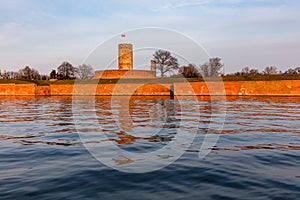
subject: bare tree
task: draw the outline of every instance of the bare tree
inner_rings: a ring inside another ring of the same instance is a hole
[[[160,73],[161,77],[163,77],[169,72],[173,72],[173,71],[178,69],[179,67],[178,60],[176,57],[172,56],[170,52],[169,51],[159,50],[153,54],[154,58],[153,60],[155,61],[157,65],[157,69]]]
[[[258,75],[259,73],[258,69],[250,69],[249,74],[252,75]]]
[[[297,71],[295,69],[291,68],[289,69],[286,71],[285,70],[285,74],[297,74]]]
[[[4,72],[2,74],[2,78],[4,79],[8,79],[8,74],[5,69]]]
[[[50,77],[48,75],[44,74],[42,75],[41,76],[41,80],[49,80]]]
[[[25,79],[37,80],[41,79],[41,76],[38,71],[33,68],[31,68],[28,66],[26,66],[26,67],[20,70],[19,71],[20,78]]]
[[[22,73],[21,75],[20,71],[19,71],[15,73],[15,78],[18,79],[22,79]]]
[[[12,79],[18,78],[17,77],[18,73],[13,71],[8,71],[7,74],[7,78]]]
[[[300,74],[300,67],[295,67],[297,68],[291,68],[286,71],[285,70],[285,74]]]
[[[77,71],[77,75],[79,79],[89,79],[93,77],[94,75],[94,70],[91,65],[83,64],[81,65],[79,65]]]
[[[278,67],[273,66],[269,66],[264,69],[263,73],[267,75],[276,74],[278,73],[277,68]]]
[[[179,74],[180,74],[186,78],[192,78],[199,77],[201,76],[199,72],[195,66],[196,65],[190,64],[187,66],[181,66],[179,69]]]
[[[242,75],[249,75],[250,73],[250,68],[248,67],[244,67],[241,72]]]
[[[68,62],[63,62],[57,69],[57,75],[58,79],[74,79],[75,77],[76,69],[73,65]]]
[[[208,62],[200,66],[200,71],[202,75],[202,76],[207,77],[218,76],[220,73],[220,71],[224,65],[221,62],[221,58],[211,58],[210,57],[209,62]]]
[[[49,79],[56,79],[57,77],[57,75],[56,70],[53,69],[50,73],[49,77],[51,78]]]

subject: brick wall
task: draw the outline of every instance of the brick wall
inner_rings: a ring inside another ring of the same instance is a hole
[[[67,85],[50,85],[50,94],[53,95],[72,95],[73,93],[74,85],[69,84]]]
[[[0,95],[31,95],[35,95],[35,84],[0,84]]]
[[[206,82],[188,83],[174,83],[174,94],[177,95],[218,95],[222,94],[231,95],[280,95],[282,96],[287,95],[291,96],[296,95],[300,95],[300,81],[294,80],[284,80],[280,81],[248,81],[226,82],[212,82],[204,83]]]
[[[83,85],[79,84],[75,86],[75,93],[73,94],[82,95],[148,95],[150,96],[155,95],[170,95],[170,84],[101,84],[95,85],[91,84]]]
[[[0,84],[0,96],[15,95],[59,95],[57,96],[66,95],[108,95],[142,95],[146,96],[159,95],[170,95],[172,86],[172,84],[97,84],[93,84],[61,85],[37,86],[34,84]],[[203,82],[187,83],[177,83],[173,84],[173,89],[174,95],[181,96],[196,95],[200,96],[219,95],[263,95],[300,96],[300,81],[294,80],[284,80],[282,81],[257,81],[223,82],[211,82],[207,83]]]
[[[35,93],[35,94],[39,96],[43,96],[50,95],[50,86],[36,86]]]
[[[15,95],[15,84],[0,84],[0,95]]]

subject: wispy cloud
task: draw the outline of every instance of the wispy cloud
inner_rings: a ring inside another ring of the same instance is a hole
[[[154,7],[152,10],[158,12],[160,12],[174,9],[178,8],[182,8],[186,7],[195,6],[204,5],[212,2],[215,0],[182,0],[178,1],[174,0],[176,1],[164,1],[164,4],[159,6]]]

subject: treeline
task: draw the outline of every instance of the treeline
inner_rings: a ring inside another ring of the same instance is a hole
[[[180,67],[179,68],[178,74],[172,75],[177,77],[181,75],[187,78],[211,77],[216,76],[245,76],[266,75],[295,75],[300,74],[300,67],[291,68],[283,72],[279,70],[278,69],[278,68],[274,66],[268,66],[267,68],[266,66],[264,70],[260,71],[258,69],[247,67],[242,68],[241,71],[225,75],[221,72],[224,66],[221,62],[221,58],[211,58],[208,62],[204,64],[199,66],[199,68],[196,67],[196,65],[190,64],[188,66],[184,66]]]
[[[4,70],[3,73],[1,70],[0,73],[0,78],[3,79],[22,79],[39,80],[45,80],[49,79],[49,76],[47,75],[42,75],[35,69],[28,66],[25,67],[15,72],[16,71],[8,71]]]
[[[161,77],[164,77],[168,75],[172,77],[199,78],[204,77],[225,76],[224,71],[224,65],[221,61],[221,58],[215,57],[217,58],[211,58],[206,62],[202,64],[189,64],[185,66],[179,66],[178,59],[174,56],[172,56],[170,52],[162,50],[157,50],[153,55],[153,59],[156,63],[156,68]],[[240,72],[225,75],[228,76],[245,76],[266,75],[274,75],[278,74],[295,75],[300,74],[300,67],[290,68],[284,72],[280,71],[274,66],[267,66],[262,72],[257,69],[246,67],[242,68]]]
[[[300,67],[291,68],[283,72],[278,70],[279,69],[275,66],[268,66],[262,71],[261,72],[257,69],[252,69],[249,67],[245,67],[239,72],[237,72],[230,75],[234,75],[245,76],[252,75],[271,75],[282,74],[293,75],[300,74]]]
[[[217,57],[211,58],[206,62],[201,64],[191,64],[180,66],[176,57],[172,55],[169,51],[161,50],[157,50],[153,55],[153,59],[155,63],[156,74],[161,77],[183,78],[197,78],[208,77],[221,76],[225,77],[232,76],[243,76],[268,75],[284,74],[289,75],[295,75],[300,74],[300,67],[290,68],[284,72],[280,71],[274,66],[270,66],[266,67],[263,71],[259,71],[258,69],[247,67],[242,68],[241,71],[230,74],[224,75],[224,65],[221,60],[222,59]],[[41,74],[35,69],[28,66],[25,67],[16,72],[12,71],[8,71],[0,72],[0,79],[19,79],[42,80],[56,79],[61,80],[84,79],[91,79],[94,75],[94,70],[92,66],[84,64],[74,67],[71,63],[67,62],[63,62],[57,69],[53,69],[49,74],[50,75]]]
[[[48,74],[41,74],[35,69],[28,66],[24,67],[24,68],[17,71],[8,71],[4,70],[3,73],[0,69],[0,79],[21,79],[38,80],[42,80],[57,79],[61,80],[80,79],[89,79],[93,77],[94,75],[94,70],[90,65],[84,64],[77,66],[79,67],[74,67],[71,63],[67,62],[63,62],[59,67],[58,65],[57,70],[53,69],[48,76]]]
[[[179,66],[178,59],[174,56],[168,51],[162,50],[157,50],[153,55],[153,60],[155,61],[156,65],[156,71],[161,75],[159,76],[164,77],[168,75],[175,78],[178,77],[192,78],[203,77],[201,76],[208,77],[217,76],[221,74],[221,69],[222,69],[224,65],[222,63],[220,58],[210,58],[209,61],[199,65],[199,70],[195,64],[189,64],[186,66]]]

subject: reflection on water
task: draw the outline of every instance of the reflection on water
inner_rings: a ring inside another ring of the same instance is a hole
[[[245,193],[249,194],[249,199],[265,196],[272,198],[295,198],[300,196],[299,192],[300,139],[300,97],[228,97],[226,102],[227,112],[225,124],[216,145],[210,148],[212,152],[203,160],[199,160],[197,156],[204,136],[211,126],[210,133],[219,134],[214,128],[219,122],[220,116],[214,106],[219,104],[218,99],[210,99],[210,97],[198,97],[196,101],[183,96],[174,100],[167,97],[121,97],[112,99],[108,97],[96,97],[94,101],[93,97],[77,97],[76,102],[79,106],[82,115],[74,117],[82,124],[80,131],[95,136],[90,142],[96,145],[103,141],[96,137],[98,132],[104,132],[108,140],[126,151],[143,153],[154,151],[163,147],[173,141],[179,128],[188,127],[189,123],[198,122],[198,129],[196,137],[188,150],[183,157],[170,166],[157,172],[133,177],[111,170],[92,159],[84,148],[82,142],[79,138],[73,117],[72,97],[0,97],[0,157],[0,195],[4,198],[36,197],[43,198],[58,197],[63,198],[71,194],[77,197],[88,198],[92,194],[102,194],[98,198],[118,198],[133,199],[128,194],[133,192],[146,198],[199,198],[205,195],[209,198],[243,198]],[[120,159],[113,158],[118,165],[129,165],[136,161],[131,158],[120,154]],[[90,108],[90,102],[96,102],[94,108]],[[189,105],[183,111],[181,105]],[[169,155],[158,155],[165,159]],[[95,119],[98,124],[92,124]],[[115,175],[122,178],[118,180]]]
[[[120,97],[112,99],[109,97],[96,97],[95,102],[95,110],[91,110],[87,102],[93,100],[91,97],[78,97],[77,103],[81,104],[81,108],[87,117],[88,112],[96,112],[98,123],[103,126],[101,130],[98,126],[90,126],[83,131],[87,132],[94,131],[105,131],[111,140],[119,144],[133,144],[141,140],[151,142],[168,142],[174,137],[170,133],[180,126],[181,117],[189,117],[190,113],[181,113],[179,101],[183,100],[187,97],[181,97],[177,100],[173,100],[168,97],[137,97]],[[52,145],[79,145],[80,141],[77,136],[72,117],[72,97],[42,97],[38,98],[26,97],[0,97],[0,106],[1,112],[0,116],[1,128],[0,140],[14,140],[23,144],[35,144],[40,143]],[[227,97],[227,115],[225,125],[222,134],[236,134],[251,133],[255,134],[276,133],[292,135],[296,135],[300,134],[299,120],[300,120],[300,97],[242,97]],[[191,119],[199,121],[199,134],[205,133],[208,128],[208,124],[214,122],[214,118],[218,117],[212,110],[212,102],[210,97],[198,97],[198,103],[199,108],[190,112],[200,112],[199,119]],[[86,123],[89,118],[82,118],[82,123]],[[166,134],[158,134],[163,132],[162,129],[169,130]],[[187,104],[192,102],[186,101]],[[146,134],[150,132],[154,134]],[[72,134],[72,138],[68,137]]]
[[[179,128],[181,117],[189,117],[190,113],[181,113],[179,101],[187,97],[182,97],[178,100],[173,100],[168,97],[137,97],[119,97],[112,100],[111,97],[96,97],[95,104],[95,110],[91,110],[87,103],[91,97],[78,97],[77,103],[80,104],[85,115],[90,112],[96,112],[98,122],[103,128],[100,130],[99,126],[89,127],[84,131],[102,131],[106,132],[110,139],[119,144],[133,144],[141,140],[151,142],[169,142],[172,138],[172,130]],[[12,140],[26,144],[31,144],[42,143],[52,145],[60,145],[65,143],[67,145],[76,145],[80,144],[76,132],[72,118],[72,97],[42,97],[38,98],[26,97],[0,97],[0,110],[1,108],[0,120],[2,124],[0,138],[2,140]],[[227,97],[227,116],[224,128],[221,133],[224,134],[236,134],[251,133],[255,134],[276,133],[292,135],[296,135],[300,134],[299,120],[300,120],[300,98],[296,97],[242,97]],[[214,117],[218,117],[212,110],[210,97],[198,97],[198,103],[199,109],[192,112],[200,112],[199,119],[192,119],[199,121],[199,134],[206,133],[207,125],[214,121]],[[169,130],[167,134],[157,134],[162,133],[162,129]],[[91,119],[83,118],[81,123],[85,123]],[[155,134],[147,134],[147,131],[153,133]],[[68,136],[73,135],[71,139]],[[186,101],[187,104],[192,102]]]

